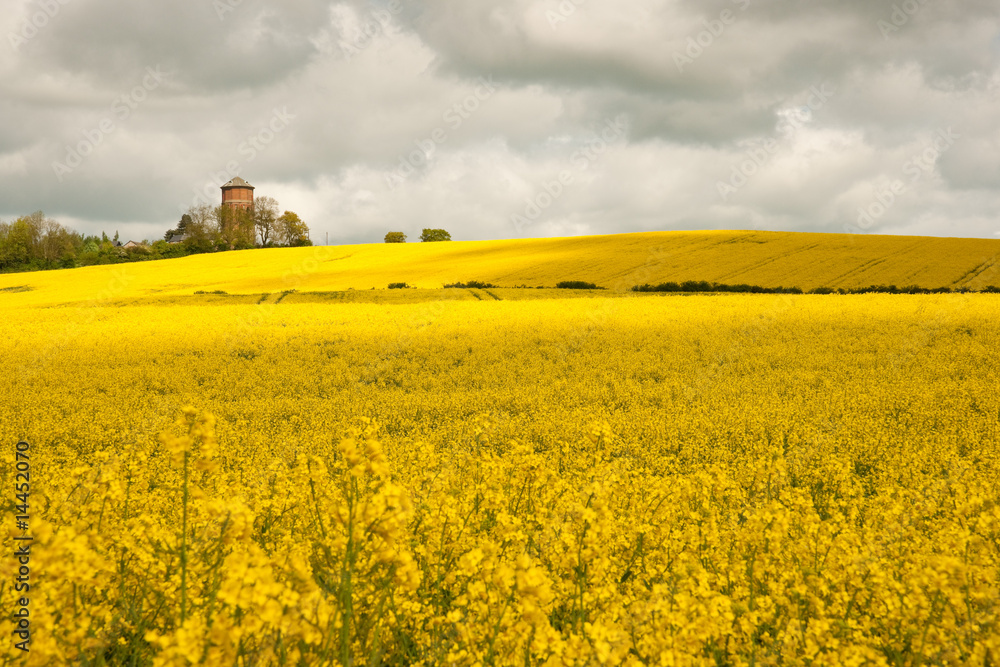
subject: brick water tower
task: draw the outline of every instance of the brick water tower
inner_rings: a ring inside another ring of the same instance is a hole
[[[243,179],[237,176],[221,187],[222,193],[222,204],[233,209],[239,208],[249,210],[253,210],[253,192],[255,188]]]

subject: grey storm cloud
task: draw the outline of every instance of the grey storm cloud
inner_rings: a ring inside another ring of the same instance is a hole
[[[154,63],[176,74],[175,83],[180,90],[215,93],[241,88],[257,88],[277,83],[304,67],[316,52],[308,38],[327,20],[329,2],[302,0],[268,3],[253,0],[186,3],[164,3],[151,0],[121,1],[49,0],[60,4],[60,10],[43,30],[23,47],[23,56],[41,69],[64,72],[99,86],[128,84],[146,66]]]
[[[610,233],[664,229],[765,229],[990,237],[1000,233],[1000,7],[992,0],[500,0],[259,1],[211,0],[195,3],[110,0],[6,0],[0,53],[0,219],[39,210],[83,232],[120,229],[127,237],[158,238],[192,202],[217,199],[218,185],[237,173],[305,218],[317,237],[340,243],[376,242],[391,228],[416,236],[423,227],[446,227],[458,239]]]

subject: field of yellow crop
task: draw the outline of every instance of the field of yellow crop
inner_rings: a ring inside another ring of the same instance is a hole
[[[1,277],[5,284],[32,285],[31,291],[0,293],[0,419],[8,553],[0,560],[2,664],[255,665],[996,665],[1000,660],[1000,353],[1000,296],[992,294],[814,296],[603,294],[553,300],[547,290],[398,290],[367,298],[305,294],[306,287],[345,287],[334,268],[314,270],[285,257],[304,249],[262,255],[275,264],[252,275],[225,264],[261,251],[171,260],[154,276],[151,264],[116,267],[134,280],[113,286],[107,267],[66,272],[59,292],[45,273]],[[15,442],[30,445],[29,528],[15,526]],[[15,593],[14,537],[31,535],[29,593]],[[23,594],[30,598],[31,651],[16,650],[12,611]],[[566,278],[609,280],[620,277],[597,260]],[[278,297],[288,262],[299,264],[302,292]],[[383,267],[351,277],[358,289],[401,270]],[[446,278],[497,280],[487,262]],[[259,296],[191,296],[218,287]],[[445,280],[426,254],[425,280]],[[720,269],[697,278],[740,281]]]
[[[745,231],[658,232],[565,238],[437,243],[380,244],[239,251],[112,266],[94,266],[70,270],[0,275],[0,300],[19,306],[110,299],[133,299],[192,294],[196,291],[223,291],[233,294],[277,293],[294,289],[302,291],[335,291],[383,289],[396,281],[431,290],[454,282],[483,281],[503,287],[554,287],[558,282],[580,280],[622,292],[638,284],[688,280],[773,287],[797,287],[806,291],[817,287],[854,288],[886,284],[979,289],[999,282],[1000,239],[967,239]]]

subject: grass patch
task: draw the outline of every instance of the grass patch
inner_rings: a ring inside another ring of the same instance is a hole
[[[656,285],[647,284],[634,286],[630,289],[634,292],[683,292],[688,293],[711,292],[756,293],[779,294],[803,294],[802,290],[797,287],[762,287],[757,285],[739,284],[733,285],[718,283],[710,283],[706,281],[686,281],[682,282],[667,282]]]

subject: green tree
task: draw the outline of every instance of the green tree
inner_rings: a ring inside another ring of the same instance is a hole
[[[421,242],[430,242],[451,241],[450,233],[442,229],[423,229],[420,238]]]
[[[402,232],[389,232],[385,235],[384,242],[387,243],[406,243],[406,235]]]
[[[0,223],[0,268],[33,270],[75,266],[77,254],[84,246],[84,237],[70,230],[54,220],[45,217],[43,212],[37,211],[29,215],[23,216],[10,223]]]
[[[15,221],[11,223],[0,223],[0,268],[13,268],[25,264],[29,258],[29,248],[23,223]]]
[[[169,241],[173,235],[177,235],[179,236],[185,234],[187,227],[191,224],[192,220],[190,214],[186,213],[182,215],[177,227],[169,230],[164,235],[164,240]]]
[[[15,267],[29,264],[43,259],[42,246],[42,241],[45,231],[45,216],[40,210],[27,216],[20,217],[12,223],[4,225],[2,249],[0,249],[0,262],[6,267]]]
[[[304,221],[302,221],[296,213],[290,211],[286,211],[276,220],[275,233],[275,239],[278,244],[290,246],[295,246],[312,245],[308,237],[309,231],[308,227]]]
[[[220,237],[216,212],[209,204],[200,204],[187,209],[190,221],[186,229],[187,237],[183,243],[186,251],[193,253],[209,252],[214,249]]]

